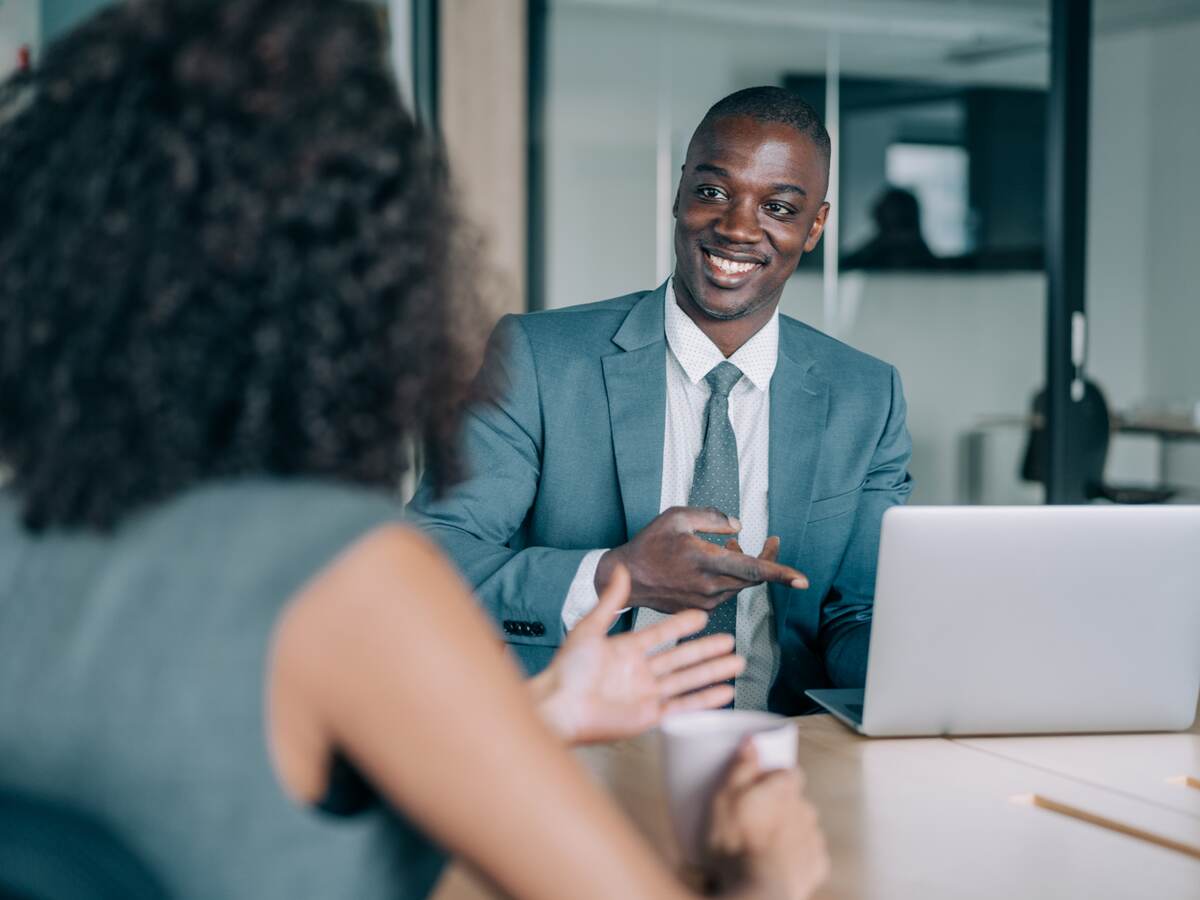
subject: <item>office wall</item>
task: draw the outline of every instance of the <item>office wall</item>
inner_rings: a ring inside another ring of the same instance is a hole
[[[645,288],[655,280],[656,204],[656,130],[658,126],[659,36],[654,27],[635,27],[627,20],[607,12],[564,8],[554,3],[550,9],[545,111],[546,155],[545,305],[553,309]]]
[[[1153,112],[1149,133],[1148,244],[1148,379],[1152,393],[1174,403],[1200,403],[1200,260],[1196,250],[1200,229],[1200,109],[1195,92],[1200,78],[1200,22],[1158,31],[1152,33],[1147,106]]]
[[[1114,406],[1125,407],[1142,401],[1147,393],[1146,363],[1149,209],[1147,200],[1153,175],[1149,155],[1153,124],[1149,95],[1152,34],[1147,30],[1097,39],[1093,50],[1086,299],[1090,324],[1089,369],[1103,387]]]
[[[1150,136],[1150,169],[1152,176],[1148,194],[1148,327],[1147,358],[1149,391],[1178,410],[1196,409],[1200,401],[1200,257],[1195,250],[1200,229],[1200,120],[1194,88],[1200,81],[1200,22],[1183,26],[1156,31],[1152,37],[1148,106],[1153,109]],[[1179,443],[1167,448],[1165,477],[1173,483],[1200,487],[1200,443]]]
[[[913,503],[950,503],[964,500],[961,438],[984,416],[1022,414],[1043,377],[1045,279],[1040,273],[1011,273],[977,276],[954,273],[851,273],[840,279],[843,317],[838,330],[843,341],[894,364],[902,375],[909,406],[908,425],[915,445],[910,470],[916,483]],[[986,447],[983,496],[988,503],[1027,503],[1040,501],[1039,489],[1019,483],[1015,477],[1026,436],[1022,427],[989,429]],[[822,298],[819,274],[792,278],[781,303],[781,311],[811,323],[821,322]]]

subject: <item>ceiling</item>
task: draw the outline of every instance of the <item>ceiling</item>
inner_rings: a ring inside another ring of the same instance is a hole
[[[645,14],[714,20],[775,27],[823,27],[847,33],[886,33],[963,40],[1045,36],[1049,16],[1050,0],[739,0],[735,4],[724,0],[551,0],[551,5],[565,7],[590,7]],[[1094,0],[1093,8],[1096,31],[1109,32],[1163,25],[1200,18],[1200,0]]]
[[[839,35],[843,71],[924,69],[931,76],[1034,84],[1044,82],[1046,76],[1050,0],[736,0],[550,0],[552,6],[624,17],[700,27],[737,28],[741,34],[752,30],[793,31],[798,45],[825,41],[830,34]],[[1200,0],[1093,0],[1094,32],[1106,35],[1200,19]]]

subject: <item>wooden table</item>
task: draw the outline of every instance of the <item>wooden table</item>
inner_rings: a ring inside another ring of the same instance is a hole
[[[1014,797],[1033,793],[1200,848],[1200,789],[1168,781],[1174,776],[1200,777],[1200,723],[1184,734],[942,739],[863,739],[825,715],[800,718],[800,758],[830,846],[833,875],[818,897],[932,900],[936,898],[995,898],[1005,900],[1048,898],[1200,900],[1200,859],[1044,809],[1012,802]],[[662,802],[655,735],[578,752],[584,763],[611,792],[646,838],[672,862],[676,857]],[[437,900],[465,900],[491,896],[460,870],[453,870],[440,887]]]

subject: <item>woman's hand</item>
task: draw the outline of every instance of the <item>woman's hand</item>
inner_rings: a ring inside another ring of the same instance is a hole
[[[743,744],[724,783],[713,800],[708,843],[724,888],[722,896],[780,898],[784,900],[806,900],[828,877],[830,865],[825,842],[814,808],[803,796],[804,779],[800,768],[760,772],[754,745],[748,738]]]
[[[630,585],[628,570],[617,565],[594,610],[575,626],[547,669],[533,680],[532,686],[544,719],[570,743],[593,743],[633,737],[656,725],[664,715],[672,712],[722,707],[733,700],[733,687],[724,683],[744,670],[744,659],[733,655],[733,636],[721,634],[690,641],[655,652],[656,648],[700,631],[707,621],[707,614],[699,610],[685,611],[645,629],[609,637],[607,632],[628,600]]]

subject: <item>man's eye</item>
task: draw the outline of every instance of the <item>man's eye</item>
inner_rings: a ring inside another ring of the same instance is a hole
[[[706,199],[721,199],[724,195],[722,191],[714,187],[704,186],[697,189],[698,195]]]
[[[764,204],[764,207],[769,213],[777,215],[790,215],[794,213],[794,210],[789,207],[779,203],[772,202],[770,203]]]

